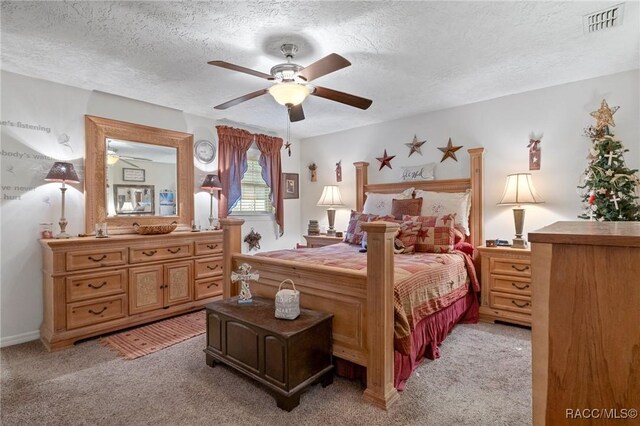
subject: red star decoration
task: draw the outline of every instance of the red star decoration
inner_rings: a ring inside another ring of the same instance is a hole
[[[444,153],[443,158],[442,156],[441,162],[445,161],[447,158],[451,158],[457,161],[457,156],[456,158],[455,152],[463,147],[464,146],[453,146],[451,138],[449,138],[448,143],[446,147],[438,147],[438,149]]]
[[[388,155],[386,150],[385,148],[383,157],[377,157],[376,159],[381,162],[380,166],[379,171],[382,170],[383,167],[388,166],[391,170],[392,168],[390,161],[395,157],[395,155],[391,156]]]

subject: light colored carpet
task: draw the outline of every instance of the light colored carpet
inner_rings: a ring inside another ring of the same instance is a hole
[[[278,409],[274,399],[260,386],[224,366],[207,367],[202,350],[205,346],[205,334],[135,360],[123,360],[93,339],[61,352],[47,353],[38,341],[1,349],[1,423],[6,426],[15,425],[276,425],[526,425],[531,423],[531,350],[529,330],[504,325],[480,324],[457,326],[443,344],[440,359],[423,363],[409,380],[399,402],[386,412],[363,402],[360,384],[338,378],[327,388],[315,385],[302,395],[301,404],[290,413]]]

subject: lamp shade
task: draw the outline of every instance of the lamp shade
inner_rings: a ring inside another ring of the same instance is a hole
[[[278,83],[268,88],[269,92],[278,103],[285,106],[289,105],[293,106],[302,103],[310,93],[310,89],[306,85],[295,83]]]
[[[201,186],[202,189],[216,190],[220,190],[222,189],[222,185],[217,174],[208,174],[205,178]]]
[[[340,194],[339,187],[335,185],[328,185],[324,187],[324,188],[321,196],[317,204],[319,206],[334,207],[343,206]]]
[[[509,205],[532,204],[536,204],[544,202],[537,193],[533,184],[531,174],[527,173],[520,173],[508,175],[503,195],[501,200],[497,205]]]
[[[77,174],[75,171],[73,164],[65,162],[55,162],[49,172],[45,178],[46,181],[63,182],[79,183],[79,179]]]

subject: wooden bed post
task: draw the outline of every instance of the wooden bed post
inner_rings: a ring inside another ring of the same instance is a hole
[[[470,158],[470,184],[472,189],[471,196],[470,229],[472,237],[471,243],[476,247],[484,244],[484,237],[483,233],[484,225],[483,202],[484,201],[483,186],[483,172],[484,168],[483,163],[484,148],[473,148],[468,150]]]
[[[393,245],[394,237],[399,227],[396,223],[382,222],[362,223],[362,229],[368,233],[367,272],[367,349],[368,353],[367,374],[367,387],[364,393],[364,399],[383,409],[387,409],[400,397],[394,386],[394,259]]]
[[[231,285],[232,259],[233,254],[237,254],[241,253],[241,243],[242,239],[241,234],[241,227],[245,220],[237,219],[222,218],[220,221],[223,232],[223,298],[225,299],[229,298],[233,295]]]
[[[356,168],[356,211],[361,212],[363,211],[364,201],[364,189],[368,182],[368,162],[355,162],[354,165]]]

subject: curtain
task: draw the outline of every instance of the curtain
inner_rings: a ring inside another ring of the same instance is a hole
[[[284,215],[281,170],[281,157],[280,152],[282,148],[283,142],[282,138],[267,136],[258,133],[255,137],[256,144],[261,153],[259,163],[262,168],[262,177],[271,190],[271,201],[274,208],[274,212],[275,220],[279,227],[279,235],[282,236],[284,232]]]
[[[244,130],[221,125],[216,127],[218,132],[219,148],[218,160],[219,172],[219,176],[222,186],[220,193],[219,206],[218,210],[220,218],[226,218],[241,198],[241,180],[248,168],[247,159],[247,152],[254,140],[254,135]]]

